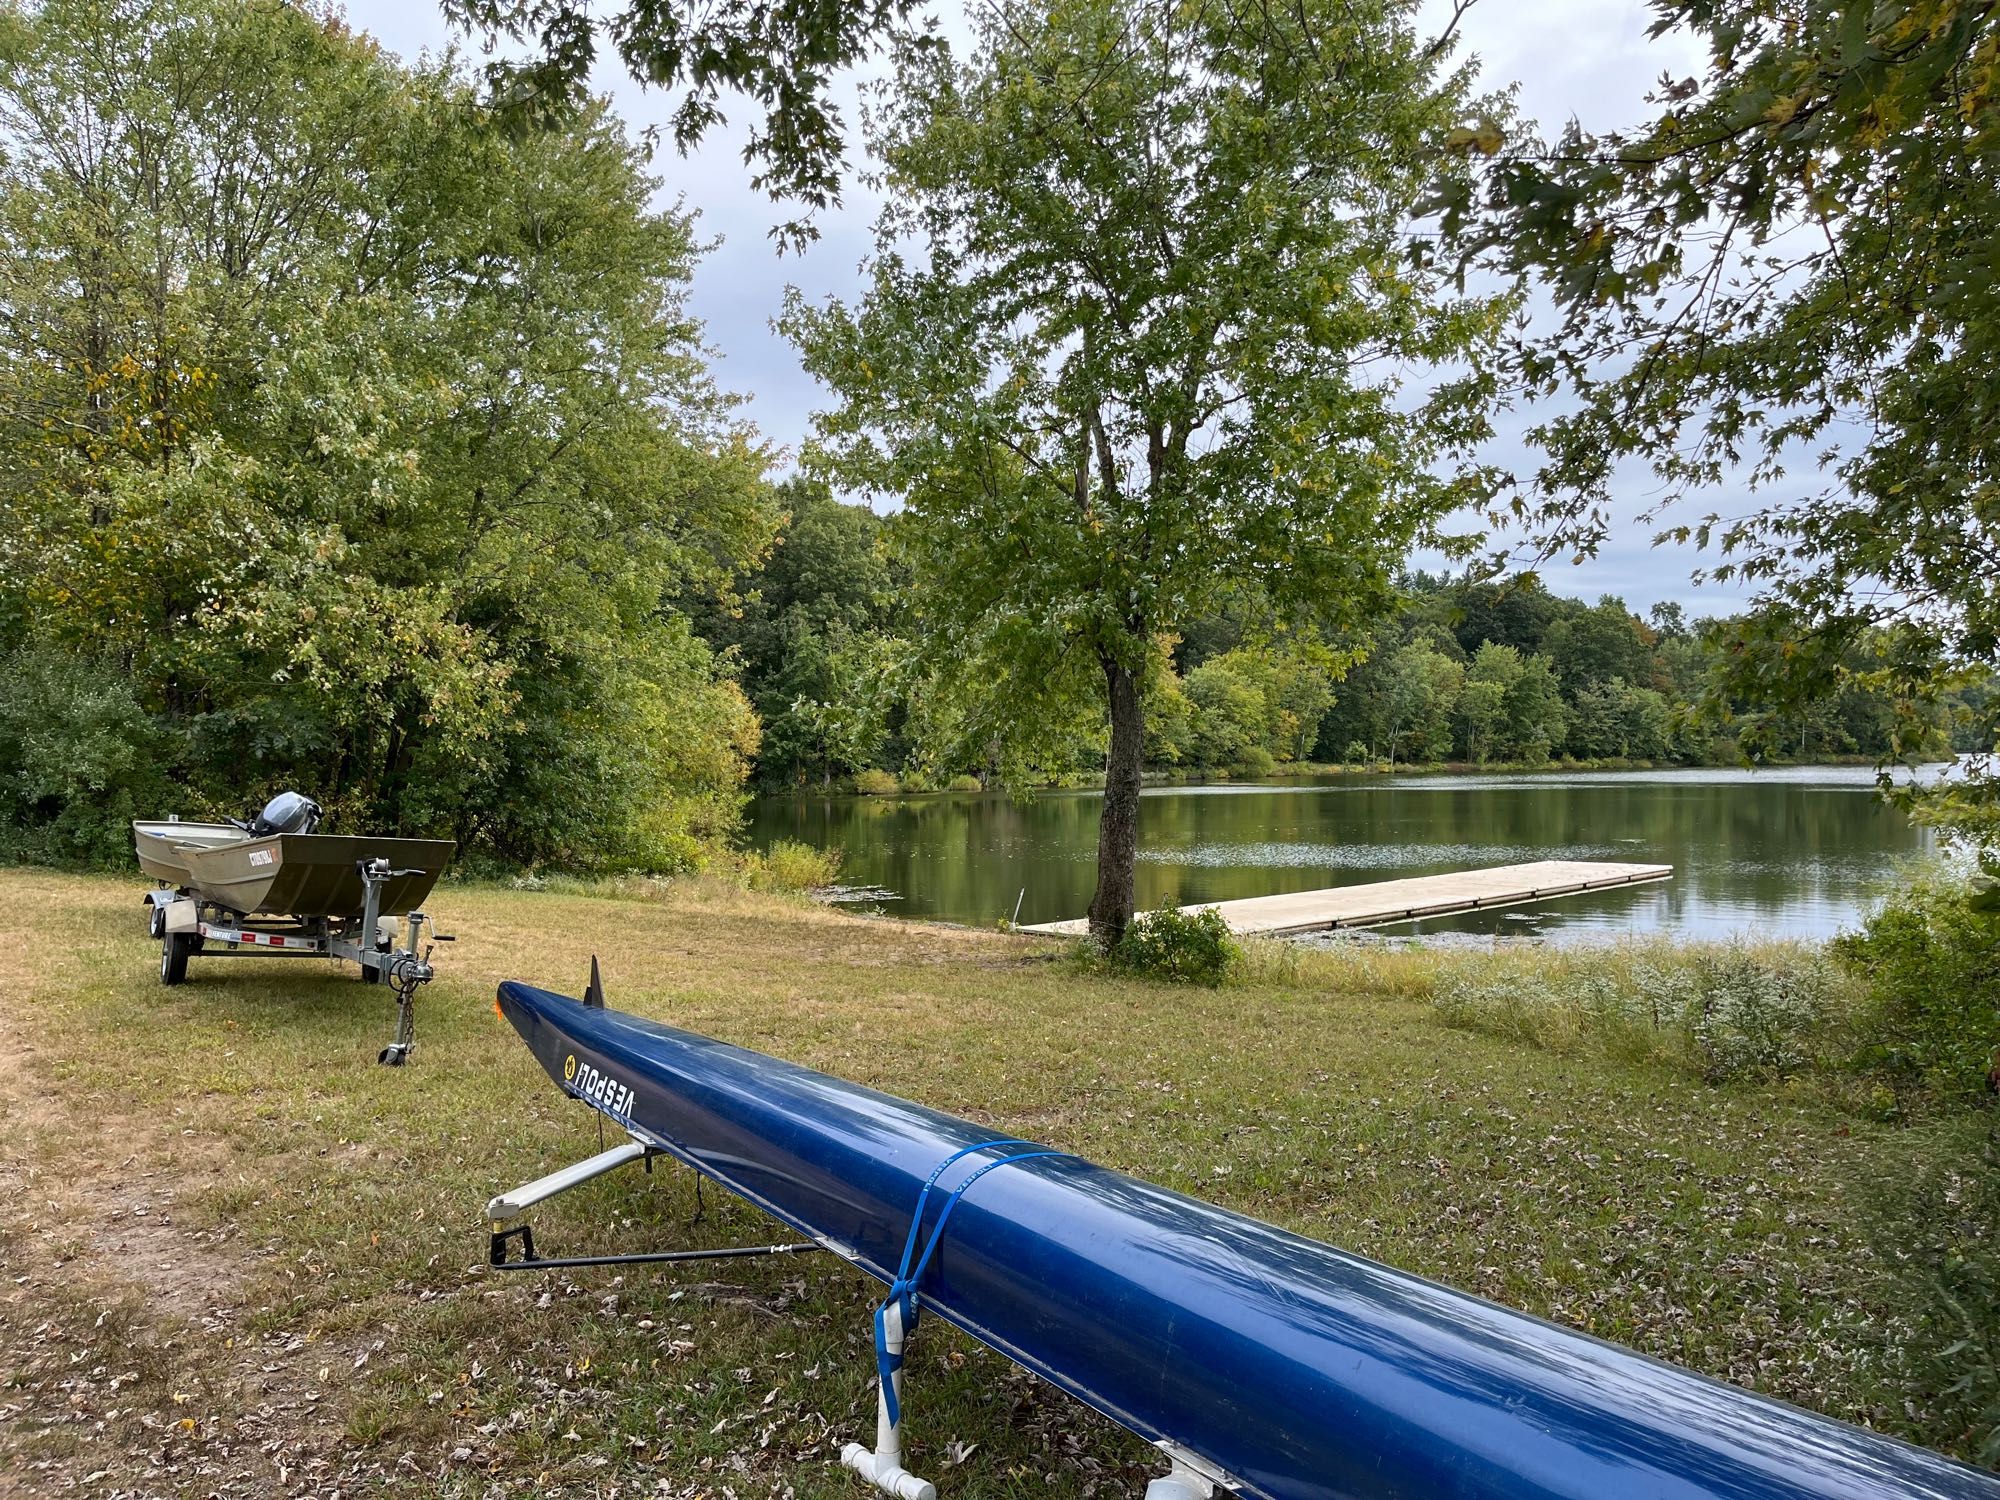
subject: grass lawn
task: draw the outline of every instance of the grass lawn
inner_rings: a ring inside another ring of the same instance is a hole
[[[1667,1068],[1558,1056],[1445,1028],[1423,996],[1436,956],[1359,951],[1263,960],[1253,981],[1212,992],[1080,974],[1046,942],[856,917],[697,882],[650,901],[446,886],[431,907],[460,942],[442,950],[408,1069],[374,1064],[394,1020],[385,994],[322,962],[194,958],[185,988],[162,989],[133,881],[0,869],[0,1495],[358,1494],[392,1484],[435,1495],[858,1497],[861,1483],[834,1463],[842,1441],[873,1434],[872,1283],[828,1257],[501,1278],[483,1271],[487,1197],[597,1148],[595,1117],[558,1095],[490,1005],[495,981],[513,976],[579,994],[595,951],[613,1004],[922,1100],[1828,1413],[1951,1446],[1922,1393],[1899,1388],[1879,1355],[1883,1270],[1844,1198],[1899,1132],[1806,1085],[1715,1089]],[[1153,1467],[1146,1447],[934,1322],[910,1356],[909,1461],[953,1499],[1139,1492]],[[537,1245],[547,1255],[760,1242],[770,1221],[666,1166],[610,1177],[537,1213]]]

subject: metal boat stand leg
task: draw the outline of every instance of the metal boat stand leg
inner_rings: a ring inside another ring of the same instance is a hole
[[[675,1263],[816,1252],[824,1248],[816,1242],[788,1243],[678,1251],[571,1257],[543,1257],[536,1255],[531,1227],[525,1223],[509,1228],[508,1221],[522,1217],[532,1207],[634,1161],[642,1161],[650,1174],[652,1158],[660,1153],[636,1139],[560,1169],[490,1200],[486,1211],[490,1227],[488,1265],[493,1270],[522,1271],[604,1266]],[[519,1241],[521,1258],[508,1259],[508,1244]]]
[[[567,1166],[490,1200],[486,1212],[496,1231],[509,1221],[520,1217],[537,1204],[597,1178],[625,1164],[646,1158],[650,1149],[638,1140],[631,1140],[587,1159]]]
[[[857,1442],[845,1445],[840,1460],[884,1492],[901,1500],[937,1500],[934,1485],[902,1468],[899,1421],[891,1409],[891,1389],[893,1385],[896,1409],[900,1412],[903,1381],[901,1363],[907,1337],[900,1299],[892,1297],[883,1310],[883,1347],[893,1363],[884,1383],[878,1383],[878,1419],[876,1444],[872,1452]]]

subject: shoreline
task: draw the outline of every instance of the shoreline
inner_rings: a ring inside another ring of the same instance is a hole
[[[1271,771],[1216,769],[1185,772],[1149,769],[1142,774],[1147,788],[1219,785],[1284,788],[1284,784],[1314,780],[1417,778],[1475,775],[1560,775],[1668,771],[1785,771],[1882,767],[1885,763],[1867,754],[1796,761],[1732,762],[1689,762],[1627,758],[1581,760],[1464,762],[1454,761],[1411,764],[1278,763]],[[749,794],[753,801],[884,800],[1002,795],[1031,796],[1046,792],[1095,792],[1102,789],[1094,777],[1033,782],[1019,788],[984,783],[977,789],[899,783],[892,789],[859,790],[850,783],[819,787],[757,786]]]

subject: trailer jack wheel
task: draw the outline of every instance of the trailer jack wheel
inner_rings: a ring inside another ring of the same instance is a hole
[[[186,978],[188,958],[194,949],[193,934],[169,932],[164,935],[162,941],[161,980],[164,986],[176,986],[182,984]]]
[[[395,989],[398,1019],[394,1040],[378,1054],[378,1063],[385,1066],[401,1066],[406,1062],[415,1042],[415,1017],[414,1006],[416,991],[427,976],[419,977],[419,970],[400,962],[387,977]]]

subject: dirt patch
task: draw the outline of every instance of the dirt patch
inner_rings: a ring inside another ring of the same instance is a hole
[[[110,1266],[118,1277],[142,1288],[148,1297],[185,1319],[212,1322],[224,1320],[236,1310],[244,1272],[242,1260],[230,1244],[227,1232],[184,1229],[173,1222],[171,1205],[177,1194],[169,1187],[162,1194],[163,1204],[141,1204],[127,1211],[112,1210],[107,1220],[93,1229],[88,1256],[93,1265]]]
[[[379,1464],[334,1462],[345,1426],[341,1387],[375,1352],[365,1344],[250,1331],[258,1300],[258,1258],[240,1244],[233,1223],[189,1224],[188,1202],[234,1167],[229,1148],[150,1117],[92,1103],[81,1109],[41,1083],[50,1048],[27,1035],[19,1005],[0,1006],[0,1115],[10,1122],[0,1153],[0,1414],[0,1497],[85,1492],[110,1499],[187,1493],[251,1496],[318,1493],[367,1478]]]

